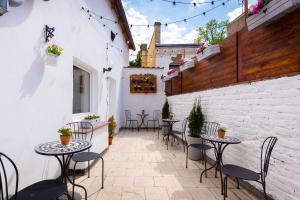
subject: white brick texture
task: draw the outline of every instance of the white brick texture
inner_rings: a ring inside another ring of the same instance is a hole
[[[192,107],[195,98],[200,96],[203,111],[207,121],[215,121],[226,127],[228,135],[238,137],[243,143],[236,145],[229,145],[224,152],[223,159],[224,163],[231,163],[243,166],[259,172],[260,170],[260,148],[264,139],[269,136],[275,136],[279,139],[274,149],[270,163],[269,172],[267,179],[267,191],[274,199],[283,200],[300,200],[300,75],[295,76],[255,82],[248,84],[243,84],[221,88],[168,97],[171,106],[171,110],[175,113],[175,117],[182,120],[187,116]],[[250,182],[259,189],[262,189],[260,185]],[[175,128],[179,128],[181,124],[177,124]],[[212,159],[214,154],[209,154]]]

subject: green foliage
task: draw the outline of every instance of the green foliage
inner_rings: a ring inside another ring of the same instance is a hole
[[[61,136],[71,136],[72,134],[72,129],[68,127],[64,127],[60,129],[59,128],[58,133],[60,133]]]
[[[141,54],[140,56],[141,52],[142,51],[138,51],[137,56],[136,54],[136,59],[135,60],[129,61],[129,65],[134,67],[138,67],[141,66]]]
[[[91,120],[100,119],[100,116],[98,115],[89,115],[84,118],[86,120]]]
[[[57,45],[54,44],[47,47],[47,52],[50,54],[57,55],[55,56],[60,56],[63,51],[63,48],[62,48]]]
[[[226,128],[225,127],[221,127],[217,130],[219,131],[226,132]]]
[[[194,137],[200,137],[201,132],[204,122],[204,116],[202,112],[201,104],[201,100],[196,98],[192,109],[189,115],[189,121],[188,125],[189,129],[189,136]]]
[[[195,42],[205,42],[209,45],[219,44],[219,43],[223,41],[227,34],[227,29],[228,21],[221,21],[219,22],[215,19],[213,19],[208,22],[207,23],[205,27],[199,27],[198,32],[198,36],[195,40]]]
[[[162,119],[168,119],[170,115],[169,106],[169,105],[167,98],[163,106],[162,111]]]
[[[115,133],[116,123],[114,119],[114,116],[111,116],[108,120],[108,127],[109,137],[112,138],[113,137]]]

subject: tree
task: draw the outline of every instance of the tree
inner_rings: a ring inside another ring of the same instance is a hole
[[[200,137],[201,132],[204,122],[204,116],[202,112],[201,101],[200,99],[195,99],[195,101],[192,109],[189,115],[189,119],[188,117],[189,123],[188,122],[189,131],[189,135],[192,137]]]
[[[168,100],[166,99],[162,109],[162,119],[168,119],[170,115],[169,106]]]
[[[141,66],[141,57],[140,53],[141,55],[141,50],[139,51],[138,52],[136,56],[136,59],[131,61],[129,61],[129,65],[132,66],[137,67]]]
[[[213,19],[208,22],[207,23],[205,27],[199,27],[198,32],[198,36],[195,40],[195,42],[205,42],[210,45],[217,44],[224,40],[224,39],[227,35],[227,29],[228,21],[221,21],[219,22],[215,19]]]

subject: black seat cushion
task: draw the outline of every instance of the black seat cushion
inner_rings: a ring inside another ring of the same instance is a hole
[[[188,146],[192,147],[202,150],[208,150],[212,148],[210,145],[204,144],[191,144]]]
[[[67,185],[58,180],[45,180],[33,184],[21,190],[17,193],[17,200],[54,200],[62,195],[67,192]],[[14,196],[10,198],[10,200],[14,200]]]
[[[228,165],[223,165],[222,170],[222,172],[226,175],[239,178],[240,179],[255,181],[259,180],[260,179],[260,175],[257,173],[251,170],[235,165],[227,164]]]
[[[83,152],[75,154],[72,158],[73,161],[78,162],[83,162],[95,160],[99,158],[100,156],[101,158],[100,154],[93,152]]]

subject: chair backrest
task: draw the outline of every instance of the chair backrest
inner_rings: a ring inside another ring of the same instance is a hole
[[[71,122],[73,123],[68,123],[67,126],[69,126],[72,130],[72,139],[78,139],[87,140],[91,141],[93,136],[94,127],[93,127],[92,123],[88,122]],[[90,134],[90,137],[87,136]]]
[[[160,120],[160,116],[161,112],[160,110],[154,110],[153,113],[153,120],[158,120],[159,121]]]
[[[215,122],[204,122],[202,129],[202,133],[204,134],[208,134],[215,135],[218,130],[220,126],[220,124]]]
[[[126,120],[131,120],[131,111],[129,110],[125,110],[125,116]]]
[[[0,192],[0,200],[7,200],[9,199],[9,195],[8,182],[9,184],[10,180],[8,180],[6,165],[10,165],[10,167],[12,167],[16,176],[16,181],[15,188],[14,192],[15,192],[13,200],[17,200],[17,196],[18,186],[19,176],[17,168],[14,162],[8,156],[1,152],[0,153]]]
[[[187,143],[186,132],[188,120],[190,118],[186,117],[182,122],[182,130],[184,138],[183,138],[185,142],[186,145]]]
[[[276,143],[278,139],[276,138],[278,137],[269,136],[271,137],[266,138],[261,147],[261,178],[262,182],[265,182],[265,179],[268,173],[269,163],[271,155],[271,154]]]

